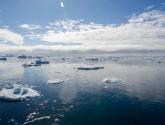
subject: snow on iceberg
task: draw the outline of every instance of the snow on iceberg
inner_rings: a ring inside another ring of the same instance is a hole
[[[23,100],[27,98],[33,97],[40,96],[40,95],[37,91],[32,89],[32,88],[22,85],[18,84],[11,84],[13,85],[8,85],[2,88],[0,92],[0,100],[9,101],[19,101]]]
[[[95,70],[104,69],[104,67],[100,66],[81,66],[76,69],[81,70]]]
[[[57,79],[51,79],[53,80],[48,80],[47,83],[50,84],[59,84],[65,82],[63,80]]]
[[[102,81],[102,82],[107,83],[118,83],[122,82],[122,80],[117,78],[111,77],[107,77],[109,78],[104,78]]]

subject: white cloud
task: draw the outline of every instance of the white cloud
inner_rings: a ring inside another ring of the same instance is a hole
[[[151,10],[138,15],[134,15],[129,19],[127,23],[118,25],[110,24],[105,25],[101,24],[97,24],[92,22],[90,23],[86,23],[82,20],[63,20],[50,23],[46,26],[33,25],[25,24],[20,27],[32,31],[25,35],[30,39],[33,39],[44,42],[48,45],[25,46],[16,47],[6,46],[3,45],[3,48],[9,49],[10,47],[14,49],[23,49],[28,50],[39,49],[62,50],[88,50],[93,49],[110,51],[125,50],[133,49],[136,50],[165,50],[165,11]],[[34,29],[42,29],[38,31]]]
[[[21,24],[20,26],[19,24],[19,28],[21,28],[27,31],[29,33],[24,35],[25,38],[30,38],[28,39],[32,40],[36,38],[38,38],[39,35],[35,34],[34,31],[42,29],[42,26],[38,25],[25,24]],[[45,26],[45,28],[46,28],[46,27]]]
[[[144,9],[147,10],[151,10],[155,8],[155,6],[154,5],[150,5],[152,6],[148,6],[148,7]]]
[[[27,24],[23,24],[19,26],[21,28],[27,30],[32,30],[41,29],[41,26],[39,25],[35,25]]]
[[[82,20],[67,20],[57,21],[53,23],[50,23],[49,27],[51,27],[45,33],[41,34],[33,34],[33,36],[42,41],[53,43],[61,42],[62,44],[71,42],[76,44],[77,43],[81,43],[78,48],[83,50],[90,49],[109,50],[109,51],[113,50],[128,49],[133,49],[131,48],[138,49],[162,49],[162,46],[165,46],[165,12],[161,11],[153,10],[151,11],[145,12],[139,15],[133,16],[128,20],[128,23],[119,25],[107,25],[91,23],[88,24],[83,22]]]
[[[9,42],[13,44],[19,45],[23,44],[23,38],[24,40],[23,36],[20,35],[20,34],[13,32],[8,29],[0,28],[0,42],[3,43],[8,43]]]

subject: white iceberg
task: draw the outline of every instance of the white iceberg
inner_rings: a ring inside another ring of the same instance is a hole
[[[34,97],[39,96],[41,95],[35,90],[32,89],[32,88],[22,85],[15,84],[11,85],[10,86],[8,85],[5,87],[1,89],[0,94],[0,100],[9,101],[20,101],[30,97]]]
[[[117,78],[111,77],[107,77],[109,78],[104,78],[102,81],[102,82],[107,83],[117,83],[122,82],[122,80]]]
[[[81,66],[76,69],[81,70],[95,70],[104,69],[104,67],[100,66]]]
[[[59,84],[64,82],[64,80],[56,79],[51,79],[53,80],[48,80],[47,83],[50,84]]]

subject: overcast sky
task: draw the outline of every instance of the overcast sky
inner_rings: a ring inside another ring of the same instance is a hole
[[[23,49],[24,50],[33,50],[37,49],[52,50],[82,50],[84,51],[93,49],[110,51],[125,50],[165,50],[165,4],[164,0],[96,0],[0,0],[0,51],[10,51]]]

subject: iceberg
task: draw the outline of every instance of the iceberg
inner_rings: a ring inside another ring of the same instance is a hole
[[[57,79],[51,79],[53,80],[48,80],[47,83],[50,84],[59,84],[65,82],[63,80]]]
[[[79,70],[95,70],[104,69],[104,67],[100,66],[83,66],[76,68]]]
[[[14,85],[8,85],[5,87],[1,89],[0,94],[0,100],[9,101],[19,101],[23,100],[27,98],[33,97],[40,96],[40,95],[37,91],[32,89],[32,88],[22,85],[16,84],[12,84]]]
[[[39,64],[37,65],[44,64],[49,64],[50,62],[46,60],[38,58],[40,59],[36,60],[35,64]]]

